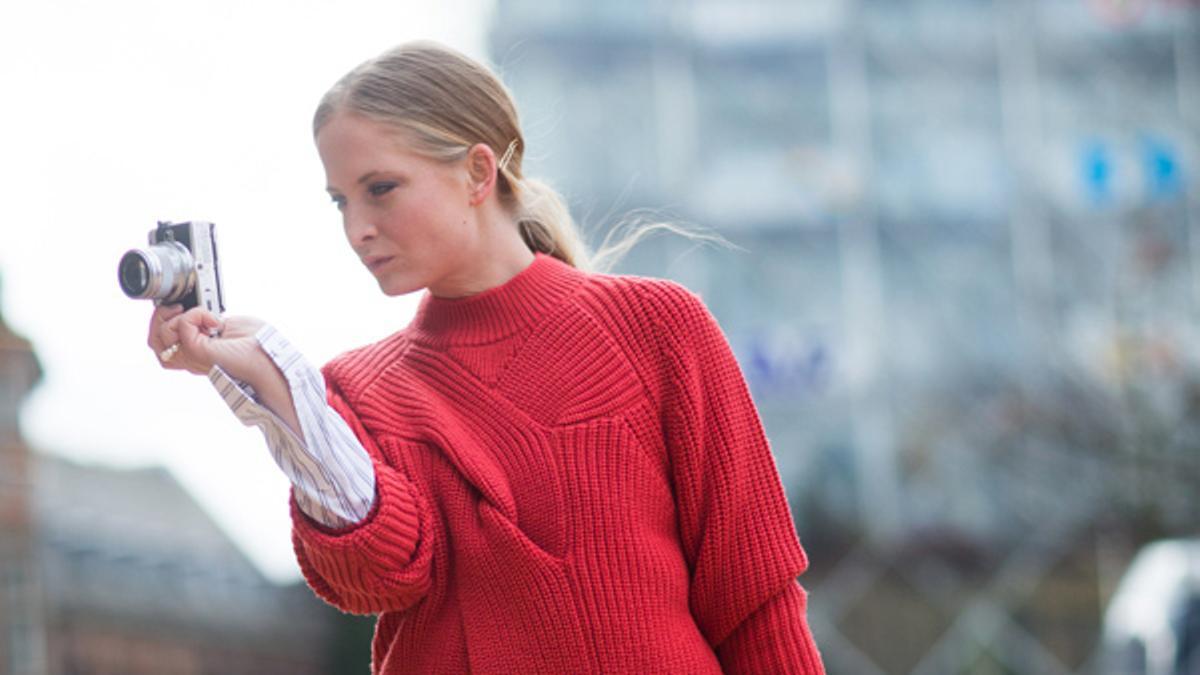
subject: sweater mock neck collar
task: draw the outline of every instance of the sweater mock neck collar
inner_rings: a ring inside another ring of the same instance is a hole
[[[584,277],[584,273],[555,258],[539,252],[529,266],[501,285],[462,298],[441,298],[425,292],[409,329],[413,336],[443,343],[476,344],[497,340],[515,333],[537,320],[572,293]]]

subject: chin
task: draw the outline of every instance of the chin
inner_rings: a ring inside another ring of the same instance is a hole
[[[396,297],[405,295],[422,290],[425,286],[410,282],[404,282],[396,280],[381,280],[378,281],[379,287],[383,294],[389,297]]]

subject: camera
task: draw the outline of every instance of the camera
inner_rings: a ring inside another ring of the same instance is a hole
[[[220,280],[214,224],[201,221],[191,221],[182,223],[160,222],[148,235],[149,247],[130,249],[121,257],[118,268],[118,279],[122,290],[128,297],[152,299],[158,305],[181,304],[184,310],[199,306],[218,316],[225,310]]]

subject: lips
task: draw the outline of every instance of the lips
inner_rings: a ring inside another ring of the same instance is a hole
[[[393,256],[372,256],[363,259],[363,262],[368,269],[373,272],[377,271],[381,267],[393,259]]]

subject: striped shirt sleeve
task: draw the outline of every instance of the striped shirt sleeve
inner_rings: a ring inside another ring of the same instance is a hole
[[[332,528],[341,528],[362,521],[369,513],[375,499],[375,475],[370,457],[342,417],[326,403],[324,377],[281,335],[271,326],[264,326],[256,335],[256,339],[287,379],[303,435],[299,437],[276,415],[258,401],[252,388],[228,375],[223,369],[214,365],[208,377],[231,410],[246,426],[257,426],[263,433],[274,460],[291,482],[298,506],[317,522]]]

